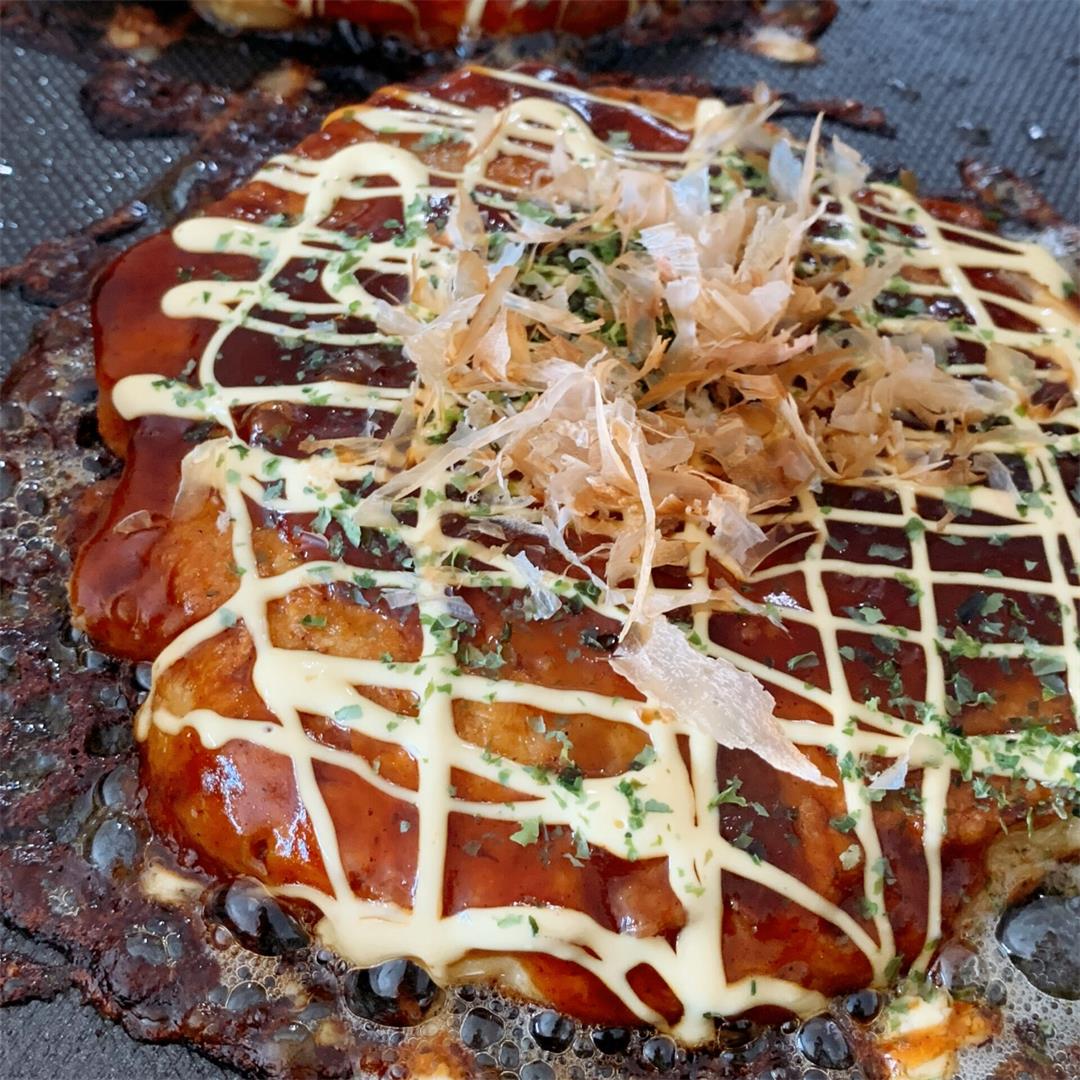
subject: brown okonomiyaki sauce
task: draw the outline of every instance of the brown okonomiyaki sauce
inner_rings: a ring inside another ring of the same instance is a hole
[[[211,424],[153,416],[125,422],[114,411],[108,391],[121,379],[144,371],[181,380],[214,331],[212,322],[163,316],[160,297],[179,280],[255,276],[257,267],[243,256],[183,252],[166,236],[137,247],[103,278],[94,300],[102,433],[108,446],[126,459],[124,472],[78,561],[71,589],[92,638],[120,657],[149,660],[186,626],[220,608],[237,586],[211,503],[188,516],[174,508],[183,456],[215,432]],[[304,805],[277,756],[240,743],[210,750],[190,731],[166,740],[152,729],[146,747],[148,810],[157,830],[214,877],[253,876],[267,881],[325,883]],[[657,859],[624,860],[599,850],[580,868],[563,857],[574,848],[567,835],[528,848],[509,840],[512,828],[451,818],[444,896],[449,911],[522,898],[579,909],[600,924],[661,936],[677,934],[682,910]],[[845,808],[835,796],[754,764],[751,754],[719,750],[717,780],[741,776],[740,798],[720,808],[720,832],[730,840],[752,833],[753,854],[791,871],[858,917],[862,883],[837,871],[836,860],[851,838],[839,831],[826,863],[820,835]],[[864,985],[870,973],[860,953],[833,926],[754,880],[725,875],[722,958],[731,978],[774,971],[829,995]],[[520,597],[480,592],[467,598],[479,617],[472,643],[505,645],[500,676],[614,695],[628,691],[606,662],[613,626],[587,608],[526,625],[504,614]],[[416,858],[401,803],[371,796],[355,829],[356,787],[328,768],[320,781],[342,836],[351,888],[408,905]],[[272,632],[315,651],[331,650],[333,631],[378,635],[378,650],[405,662],[418,659],[420,638],[416,608],[386,609],[373,590],[364,604],[330,586],[271,617]],[[222,386],[327,378],[401,390],[412,372],[392,349],[367,346],[337,350],[329,365],[301,374],[260,335],[218,355]],[[911,962],[923,947],[927,920],[922,842],[903,793],[889,793],[875,807],[877,829],[892,872],[885,888],[900,955]],[[1005,824],[1025,817],[1023,800],[1003,810],[977,803],[959,782],[950,788],[941,913],[948,923],[960,901],[983,887],[985,848]],[[234,418],[246,442],[282,455],[300,453],[305,439],[339,438],[344,431],[386,432],[386,414],[294,402],[250,405]],[[626,1027],[635,1019],[595,979],[565,962],[532,953],[520,957],[543,998],[586,1021]],[[306,943],[312,912],[302,903],[258,899],[272,913],[244,926],[244,903],[211,887],[206,900],[210,921],[225,922],[243,944],[286,954]],[[260,567],[276,568],[325,558],[335,529],[313,529],[311,514],[281,514],[252,504],[253,546]],[[710,623],[711,638],[737,652],[766,653],[781,670],[816,648],[813,630],[799,623],[783,635],[759,619],[717,614]],[[644,744],[595,721],[573,726],[575,765],[584,777],[624,771]],[[303,718],[312,736],[380,764],[383,776],[414,789],[415,769],[400,747],[341,729],[312,713]],[[872,603],[888,626],[912,623],[910,592],[890,581],[839,575],[827,587],[836,607]],[[911,699],[923,698],[919,650],[889,665],[860,636],[848,669],[857,676],[853,691],[871,697],[899,674]],[[1010,713],[1042,716],[1067,731],[1068,718],[1043,701],[1037,681],[1015,673],[982,675],[978,684],[1016,697]],[[269,717],[250,683],[251,652],[235,632],[233,679],[212,692],[254,721]],[[229,196],[227,213],[256,222],[297,211],[297,200],[265,184]],[[493,1042],[506,1014],[482,990],[470,989],[451,1006],[467,1013],[474,1048]],[[664,147],[664,134],[615,107],[593,102],[586,117],[594,128],[628,130],[636,148]],[[374,1019],[401,1023],[443,1006],[421,974],[411,974],[396,1013],[375,1011]],[[1031,543],[988,541],[1002,577],[1041,576]],[[868,546],[882,542],[882,527],[839,522],[829,537],[852,563],[869,559]],[[597,1050],[540,1013],[531,1034],[539,1048],[593,1057]],[[506,748],[538,767],[560,762],[520,717]],[[633,1036],[645,1067],[669,1071],[686,1056],[664,1037]],[[678,1002],[647,969],[631,979],[637,993],[670,1022],[678,1020]],[[393,570],[401,556],[376,544],[346,546],[344,560],[359,570]],[[820,501],[839,509],[847,499],[873,514],[897,513],[879,493],[827,487]],[[371,232],[401,211],[401,199],[369,200],[349,227]],[[930,546],[935,571],[963,571],[975,557],[972,546]],[[350,140],[349,124],[339,122],[304,145],[312,158],[331,154]],[[464,773],[454,778],[458,798],[506,800],[506,790]],[[785,718],[820,720],[811,701],[771,685]],[[760,1036],[743,1051],[722,1051],[715,1067],[725,1070],[745,1057],[771,1061],[771,1036]],[[348,976],[344,991],[360,1013],[383,997],[369,991],[370,977]],[[470,107],[496,102],[499,84],[476,78],[457,99]],[[783,592],[806,604],[794,565],[791,576],[773,576],[752,600]],[[800,1041],[835,1064],[845,1063],[831,1028]],[[1052,619],[1036,597],[1017,597],[1024,622],[1045,631]],[[994,716],[974,709],[961,718],[971,734],[1002,730]],[[457,728],[499,737],[476,708],[454,717]],[[1007,277],[984,270],[978,287],[1023,300]],[[942,203],[931,208],[941,220],[971,224],[968,210]],[[294,274],[290,294],[317,303],[320,289]],[[802,551],[797,544],[779,551],[765,570],[796,562]],[[944,297],[929,303],[932,314],[959,315]],[[955,597],[956,621],[964,625],[968,588]],[[978,362],[979,344],[957,344],[967,362]],[[385,704],[394,692],[375,686],[364,695]],[[928,522],[942,511],[937,504],[919,508]],[[773,1019],[775,1010],[749,1010],[750,1019]],[[814,750],[819,768],[834,769],[825,752]],[[533,544],[529,556],[556,569]],[[1023,332],[1019,316],[998,323]],[[731,1038],[738,1043],[753,1029],[735,1028]],[[393,276],[380,289],[401,295]],[[897,514],[897,541],[906,520]]]

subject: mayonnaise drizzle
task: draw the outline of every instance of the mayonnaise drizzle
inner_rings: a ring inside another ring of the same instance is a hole
[[[291,460],[240,442],[231,409],[256,402],[287,401],[395,413],[408,392],[333,382],[299,386],[219,387],[215,369],[224,341],[238,329],[334,347],[390,341],[379,333],[341,333],[334,320],[347,315],[371,318],[375,299],[342,266],[404,274],[410,259],[423,259],[445,273],[451,255],[422,234],[411,249],[384,242],[365,245],[321,225],[338,200],[398,196],[404,216],[413,199],[449,195],[459,177],[480,201],[499,207],[525,194],[486,175],[500,154],[543,158],[559,138],[576,160],[587,164],[613,154],[676,176],[718,153],[695,138],[701,124],[724,114],[720,102],[702,101],[679,154],[607,146],[572,107],[549,99],[553,85],[522,74],[475,69],[529,93],[506,108],[495,137],[480,146],[481,114],[416,90],[393,90],[401,106],[358,107],[354,117],[372,130],[423,134],[450,130],[474,147],[462,174],[434,171],[406,148],[374,141],[347,146],[321,161],[285,154],[272,159],[254,179],[304,197],[304,213],[287,228],[206,216],[177,225],[172,238],[185,251],[257,255],[263,270],[253,281],[192,281],[170,288],[161,304],[169,317],[209,319],[218,325],[197,364],[197,391],[147,375],[124,378],[113,391],[114,406],[127,419],[154,414],[216,421],[227,433],[190,451],[184,477],[217,493],[228,516],[240,586],[226,604],[179,635],[154,662],[154,683],[194,648],[240,622],[255,646],[254,686],[280,723],[255,722],[202,710],[175,717],[152,691],[138,718],[138,732],[194,730],[207,748],[244,740],[290,758],[330,882],[330,893],[295,885],[278,891],[313,902],[323,913],[321,935],[345,957],[363,966],[401,955],[415,956],[442,979],[474,948],[543,953],[570,960],[598,976],[641,1020],[665,1026],[626,980],[642,962],[653,966],[685,1005],[674,1033],[692,1043],[712,1034],[711,1014],[734,1014],[754,1005],[776,1004],[804,1014],[823,1005],[819,995],[778,977],[728,981],[719,948],[724,871],[760,882],[839,928],[868,959],[876,984],[885,983],[896,949],[881,880],[881,850],[865,775],[844,778],[843,791],[862,856],[866,895],[878,901],[868,927],[779,867],[757,860],[719,835],[715,742],[685,724],[646,724],[635,702],[458,672],[454,652],[429,623],[448,612],[447,589],[468,585],[528,586],[515,562],[488,547],[442,535],[441,514],[463,506],[444,500],[445,475],[419,493],[416,524],[395,527],[415,556],[415,571],[368,571],[373,587],[413,590],[423,622],[422,665],[351,659],[278,647],[271,642],[267,604],[299,588],[353,579],[353,569],[340,562],[310,563],[273,576],[259,576],[246,497],[283,512],[316,513],[339,502],[341,485],[370,473],[329,453]],[[547,907],[475,909],[444,916],[442,888],[449,813],[568,826],[593,845],[627,858],[625,803],[617,777],[586,779],[580,799],[540,782],[513,766],[511,786],[529,797],[528,806],[459,801],[449,792],[452,767],[496,782],[507,765],[455,735],[452,700],[518,702],[552,712],[583,712],[646,732],[656,757],[633,777],[672,813],[648,815],[633,844],[667,856],[670,884],[685,908],[686,924],[675,942],[610,932],[579,911]],[[922,770],[923,844],[930,880],[925,966],[941,933],[941,845],[949,780],[962,762],[936,722],[911,723],[852,698],[838,636],[871,628],[831,611],[824,574],[895,577],[896,567],[845,561],[826,547],[826,517],[811,491],[804,490],[794,513],[761,516],[763,526],[782,519],[817,534],[801,563],[810,607],[783,609],[784,619],[813,624],[821,634],[828,690],[709,641],[709,607],[695,609],[694,627],[708,650],[826,710],[833,723],[783,722],[795,743],[908,761]],[[1077,320],[1062,301],[1064,274],[1041,248],[994,238],[995,251],[946,238],[941,225],[902,189],[874,184],[877,217],[921,229],[925,237],[903,255],[906,265],[937,268],[944,286],[912,286],[912,293],[948,292],[962,301],[976,320],[957,336],[994,340],[1051,360],[1074,387],[1080,358]],[[960,537],[1027,536],[1041,540],[1052,580],[994,579],[993,587],[1050,595],[1061,601],[1061,639],[1041,651],[1060,660],[1074,712],[1080,698],[1079,589],[1068,578],[1058,544],[1080,565],[1080,531],[1052,453],[1076,448],[1080,414],[1075,403],[1054,416],[1055,431],[1019,415],[999,450],[1023,451],[1043,505],[1024,516],[1006,492],[972,489],[972,506],[1007,518],[1009,526],[957,523],[926,527]],[[315,762],[330,762],[419,811],[418,864],[413,908],[357,898],[349,887],[331,817],[315,777]],[[983,573],[932,570],[924,532],[910,538],[920,628],[872,627],[873,634],[918,645],[926,658],[929,706],[944,717],[946,692],[934,584],[988,585]],[[334,715],[351,706],[348,723],[367,735],[403,746],[418,763],[418,791],[391,784],[363,758],[313,740],[301,725],[300,712]],[[1020,735],[966,739],[974,772],[1011,776],[1007,753],[1018,752],[1025,777],[1076,786],[1076,740],[1032,747]],[[991,299],[1037,324],[1037,334],[995,329],[983,294],[964,274],[965,267],[1020,271],[1046,289],[1040,300]],[[940,498],[940,490],[895,480],[900,515],[841,508],[828,510],[828,521],[896,527],[917,514],[916,497]],[[328,303],[302,304],[271,288],[272,281],[294,259],[315,260]],[[864,258],[869,248],[857,203],[845,198],[836,219],[847,235],[819,243]],[[416,718],[398,716],[355,691],[356,685],[414,690],[421,704]],[[495,568],[481,577],[442,564],[451,548],[473,553]],[[690,565],[692,577],[704,578],[711,538],[700,534]],[[298,314],[306,322],[282,324],[253,316],[254,309]],[[1022,645],[987,644],[984,656],[1022,656]],[[792,572],[791,565],[760,571],[751,581],[764,582]],[[593,605],[602,614],[620,619],[622,610],[603,597]],[[546,573],[547,586],[565,595],[571,584]],[[885,331],[911,330],[911,320],[886,320]],[[391,176],[392,186],[366,187],[356,181]],[[983,235],[951,224],[951,234],[975,240]],[[679,751],[678,736],[689,740],[689,769]],[[270,476],[282,485],[267,498]],[[590,103],[604,98],[573,90]]]

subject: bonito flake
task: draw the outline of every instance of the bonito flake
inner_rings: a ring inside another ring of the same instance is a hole
[[[663,714],[672,715],[684,725],[710,736],[722,747],[751,750],[771,766],[818,785],[833,785],[788,737],[774,713],[775,700],[756,678],[721,657],[710,657],[696,650],[677,627],[663,617],[650,623],[647,636],[640,634],[628,640],[611,660],[613,668],[636,687]]]

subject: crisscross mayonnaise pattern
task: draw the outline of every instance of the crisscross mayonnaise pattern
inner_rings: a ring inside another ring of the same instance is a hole
[[[322,934],[341,954],[362,965],[409,954],[443,977],[472,949],[542,953],[573,961],[599,977],[643,1022],[664,1023],[631,987],[627,973],[647,963],[668,983],[685,1007],[675,1033],[692,1043],[709,1037],[712,1016],[774,1003],[803,1013],[821,1006],[820,996],[789,981],[765,976],[728,981],[719,950],[725,873],[761,882],[840,929],[866,957],[879,984],[892,972],[896,949],[882,886],[882,853],[866,774],[845,775],[841,782],[862,856],[865,894],[882,899],[863,923],[792,875],[722,838],[718,830],[716,744],[697,729],[678,723],[645,723],[639,702],[461,672],[447,627],[455,611],[452,592],[463,587],[529,589],[518,562],[491,546],[443,532],[445,514],[469,515],[469,504],[447,498],[450,472],[415,493],[415,521],[351,520],[345,485],[370,481],[372,470],[324,452],[290,459],[240,439],[233,411],[255,403],[289,402],[394,416],[409,405],[409,391],[329,380],[295,385],[221,386],[216,369],[224,342],[239,329],[329,349],[388,342],[379,332],[341,333],[337,319],[372,319],[375,300],[351,271],[403,274],[417,257],[444,273],[453,256],[421,234],[413,247],[363,240],[324,226],[340,199],[400,198],[402,227],[415,200],[450,199],[459,179],[481,205],[508,212],[525,193],[486,174],[500,153],[544,160],[559,135],[574,159],[587,164],[615,154],[675,176],[727,152],[699,138],[706,123],[724,114],[723,104],[704,99],[684,128],[657,116],[684,147],[676,153],[644,152],[603,142],[559,92],[603,100],[518,73],[484,72],[522,93],[497,119],[421,91],[396,90],[397,100],[356,114],[371,131],[425,134],[448,131],[475,148],[462,174],[435,170],[401,146],[369,141],[348,146],[321,160],[283,154],[266,165],[254,180],[304,197],[304,212],[289,225],[204,216],[176,226],[172,239],[184,251],[256,255],[263,270],[253,281],[196,280],[177,284],[162,299],[167,315],[217,323],[189,385],[147,375],[124,378],[113,390],[114,405],[127,418],[156,415],[215,421],[224,433],[193,448],[184,464],[185,482],[203,485],[222,499],[240,586],[226,604],[179,635],[154,664],[155,681],[201,643],[241,623],[255,649],[253,684],[279,723],[257,722],[204,710],[172,716],[152,691],[139,717],[139,731],[193,729],[208,748],[241,739],[290,758],[332,890],[289,885],[278,891],[313,902],[323,913]],[[896,479],[889,511],[826,506],[820,493],[803,490],[796,505],[759,517],[763,527],[782,523],[813,534],[797,563],[777,563],[750,576],[751,587],[800,573],[809,605],[777,608],[783,619],[813,625],[821,635],[824,687],[710,639],[711,606],[694,608],[694,629],[704,649],[819,707],[832,722],[782,721],[795,744],[834,747],[838,755],[903,759],[922,771],[923,843],[930,881],[924,966],[941,935],[941,853],[947,790],[955,769],[1075,786],[1075,738],[1000,735],[948,740],[937,719],[946,713],[947,676],[944,655],[955,642],[942,632],[935,591],[942,585],[988,586],[1056,598],[1061,636],[1038,644],[1044,668],[1063,680],[1066,713],[1080,701],[1078,500],[1068,490],[1057,458],[1078,453],[1080,412],[1073,400],[1050,417],[1017,416],[985,450],[1022,456],[1033,497],[1021,508],[1010,491],[974,487],[967,496],[973,513],[994,515],[992,525],[964,518],[909,530],[910,576],[917,584],[917,629],[867,623],[832,610],[827,575],[895,578],[897,565],[844,559],[828,542],[836,523],[900,528],[943,492]],[[670,885],[685,909],[686,923],[674,943],[607,930],[579,910],[517,906],[444,913],[443,884],[450,813],[568,828],[590,846],[630,858],[620,777],[588,778],[574,795],[456,736],[452,701],[518,702],[554,713],[582,713],[639,728],[656,753],[633,777],[671,811],[646,816],[632,845],[666,855]],[[905,265],[938,270],[942,285],[911,284],[912,296],[952,295],[975,320],[952,328],[957,338],[984,345],[990,338],[1044,360],[1043,380],[1077,383],[1077,321],[1064,302],[1063,274],[1048,254],[1033,246],[993,238],[992,248],[980,232],[940,223],[900,187],[873,185],[869,203],[841,198],[824,217],[838,227],[813,243],[863,259],[874,241],[903,248]],[[331,558],[262,577],[253,553],[250,500],[270,512],[319,515],[330,509],[345,528],[392,529],[410,556],[399,569],[364,571],[366,588],[412,592],[423,627],[418,661],[361,660],[274,646],[267,606],[298,589],[357,581],[356,568]],[[412,908],[358,898],[349,886],[334,825],[315,776],[316,762],[335,764],[418,812],[417,867]],[[927,714],[922,724],[861,700],[848,685],[841,640],[841,634],[873,635],[919,647],[925,662]],[[934,569],[927,538],[936,531],[956,537],[1037,537],[1043,545],[1048,581]],[[302,713],[314,713],[407,750],[418,766],[416,791],[389,782],[362,756],[319,742],[305,731]],[[314,260],[327,302],[306,303],[274,288],[273,281],[296,259]],[[1028,300],[981,292],[964,272],[976,268],[1021,271],[1039,290]],[[513,788],[528,800],[512,803],[470,802],[453,796],[452,768]],[[569,577],[544,572],[545,587],[618,621],[624,610],[604,595],[583,595]],[[400,716],[355,690],[359,685],[413,691],[419,701],[417,716]],[[722,555],[711,536],[695,532],[690,581],[707,579],[709,557]],[[1033,332],[996,327],[987,303],[1002,305],[1039,328]],[[985,642],[982,656],[1024,659],[1031,643]],[[911,330],[910,318],[883,319],[884,333]],[[459,570],[463,555],[491,569]],[[983,374],[984,363],[964,363],[960,374]],[[887,227],[869,229],[868,212]]]

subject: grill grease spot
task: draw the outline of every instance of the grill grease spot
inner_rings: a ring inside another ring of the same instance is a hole
[[[126,821],[109,818],[102,822],[94,834],[90,844],[89,857],[90,862],[101,871],[108,873],[121,866],[130,867],[134,864],[138,852],[139,840],[135,829]]]
[[[629,1045],[631,1034],[629,1029],[622,1027],[596,1028],[592,1033],[591,1037],[594,1045],[601,1054],[614,1055],[624,1052]]]
[[[480,1005],[470,1010],[462,1022],[460,1030],[461,1038],[465,1045],[473,1049],[482,1049],[492,1045],[500,1038],[503,1032],[503,1022],[489,1010]]]
[[[665,1036],[654,1036],[646,1041],[642,1048],[642,1056],[645,1062],[653,1068],[659,1071],[670,1070],[674,1065],[676,1057],[676,1045],[673,1040]]]
[[[103,720],[98,723],[88,732],[85,742],[86,753],[96,757],[113,757],[127,752],[133,747],[134,743],[130,721],[126,718],[113,721]]]
[[[440,990],[426,970],[409,960],[397,959],[366,969],[354,969],[346,976],[344,989],[347,1004],[351,1011],[360,1017],[392,1027],[414,1026],[422,1021],[438,999]]]
[[[254,982],[241,982],[229,993],[226,1003],[226,1008],[234,1012],[245,1012],[266,1004],[268,999],[265,989],[259,984]]]
[[[209,913],[212,920],[221,922],[230,929],[241,945],[254,952],[264,955],[287,955],[305,948],[309,942],[308,935],[292,916],[288,915],[262,885],[253,879],[240,878],[216,893],[211,900]]]
[[[799,1049],[808,1060],[824,1069],[841,1069],[849,1067],[853,1061],[851,1050],[843,1033],[837,1023],[830,1016],[820,1015],[811,1018],[804,1023],[797,1038]]]
[[[1069,897],[1039,894],[1007,912],[999,922],[998,937],[1001,945],[1009,958],[1034,986],[1049,996],[1067,1000],[1080,1000],[1080,959],[1076,947],[1080,939],[1080,896]]]
[[[868,1022],[874,1019],[880,1010],[883,1003],[881,995],[872,989],[864,989],[848,995],[844,1000],[844,1008],[848,1015],[855,1020],[862,1022]]]
[[[533,1016],[530,1025],[530,1033],[540,1048],[552,1053],[560,1053],[566,1050],[573,1041],[575,1026],[571,1020],[553,1010],[545,1010]]]
[[[6,500],[11,497],[19,480],[20,472],[17,465],[8,461],[0,461],[0,500]]]
[[[551,1066],[544,1062],[540,1061],[532,1061],[524,1065],[519,1072],[519,1080],[555,1080],[555,1073]]]

